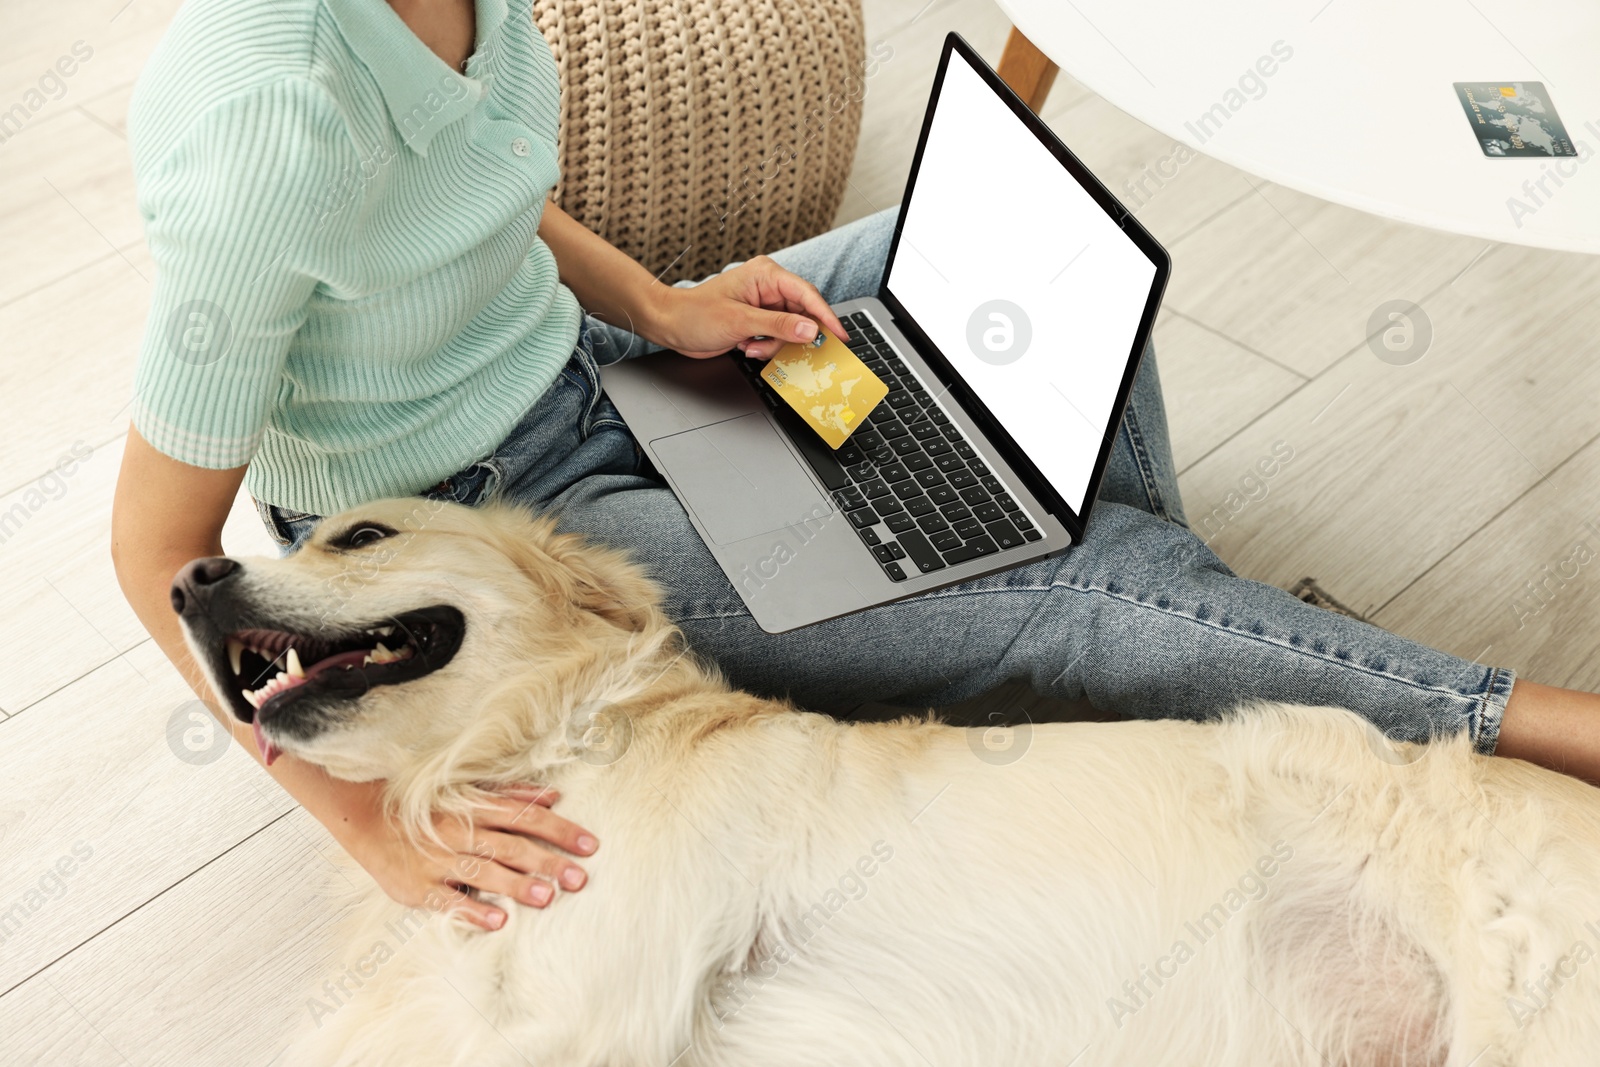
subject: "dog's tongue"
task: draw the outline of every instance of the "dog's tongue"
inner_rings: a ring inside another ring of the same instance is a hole
[[[269,766],[283,753],[265,737],[258,717],[253,723],[254,734],[258,749],[262,753],[265,765]]]

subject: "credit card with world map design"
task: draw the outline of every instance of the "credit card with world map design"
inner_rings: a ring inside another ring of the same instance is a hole
[[[1542,83],[1515,81],[1498,83],[1454,83],[1454,87],[1484,154],[1492,158],[1574,156],[1577,152]]]
[[[888,393],[888,386],[876,375],[841,341],[825,329],[821,329],[815,342],[786,344],[761,370],[761,376],[832,449],[839,449]]]

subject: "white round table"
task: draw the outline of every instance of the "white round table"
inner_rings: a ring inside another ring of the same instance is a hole
[[[1496,241],[1600,254],[1600,20],[1600,2],[1588,0],[1235,0],[1217,3],[1128,4],[1112,0],[997,0],[1016,27],[1000,72],[1037,109],[1056,65],[1121,109],[1185,145],[1274,183],[1390,218]],[[1489,158],[1481,151],[1452,83],[1541,82],[1580,156]]]

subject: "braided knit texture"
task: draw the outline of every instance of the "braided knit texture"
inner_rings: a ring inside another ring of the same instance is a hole
[[[865,90],[863,21],[860,0],[533,0],[534,19],[556,55],[561,84],[559,139],[560,179],[553,196],[563,209],[668,281],[707,276],[729,263],[786,246],[829,229],[841,203],[856,150]]]

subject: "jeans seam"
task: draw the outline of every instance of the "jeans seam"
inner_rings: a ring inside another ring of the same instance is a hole
[[[1402,684],[1418,690],[1480,703],[1486,697],[1477,693],[1468,694],[1456,689],[1444,688],[1369,667],[1352,660],[1342,659],[1266,636],[1220,626],[1186,613],[1140,601],[1093,586],[1080,586],[1058,582],[1045,585],[1007,586],[1003,588],[976,590],[934,591],[921,595],[930,600],[967,596],[1007,595],[1018,592],[1047,592],[1059,588],[1100,595],[1131,605],[1179,618],[1214,631],[1251,640],[1302,655],[1312,660],[1355,670],[1368,676]],[[690,618],[722,618],[726,615],[690,616]],[[1500,668],[1488,668],[1499,673]]]
[[[1484,755],[1493,755],[1498,747],[1499,735],[1504,716],[1505,702],[1509,700],[1509,689],[1515,682],[1515,673],[1507,668],[1492,667],[1489,679],[1479,696],[1477,706],[1472,715],[1472,738],[1475,750]],[[1498,699],[1501,679],[1505,679],[1507,690],[1504,700]]]
[[[1124,425],[1128,432],[1131,452],[1153,514],[1169,522],[1173,521],[1158,486],[1150,461],[1148,451],[1134,407],[1131,402],[1124,415]]]
[[[1182,612],[1139,601],[1095,587],[1082,587],[1081,591],[1098,594],[1129,604],[1184,619],[1217,632],[1227,633],[1300,654],[1317,661],[1353,669],[1368,676],[1402,684],[1422,691],[1469,700],[1476,702],[1480,699],[1478,693],[1468,694],[1458,690],[1431,685],[1363,665],[1357,662],[1321,653],[1264,635],[1224,627]],[[1064,584],[1061,588],[1080,588]],[[1054,584],[1044,589],[1058,587]]]
[[[594,361],[592,349],[584,345],[582,336],[570,360],[576,363],[581,374],[584,390],[587,394],[578,425],[581,440],[587,440],[594,434],[596,415],[602,394],[597,365]]]

